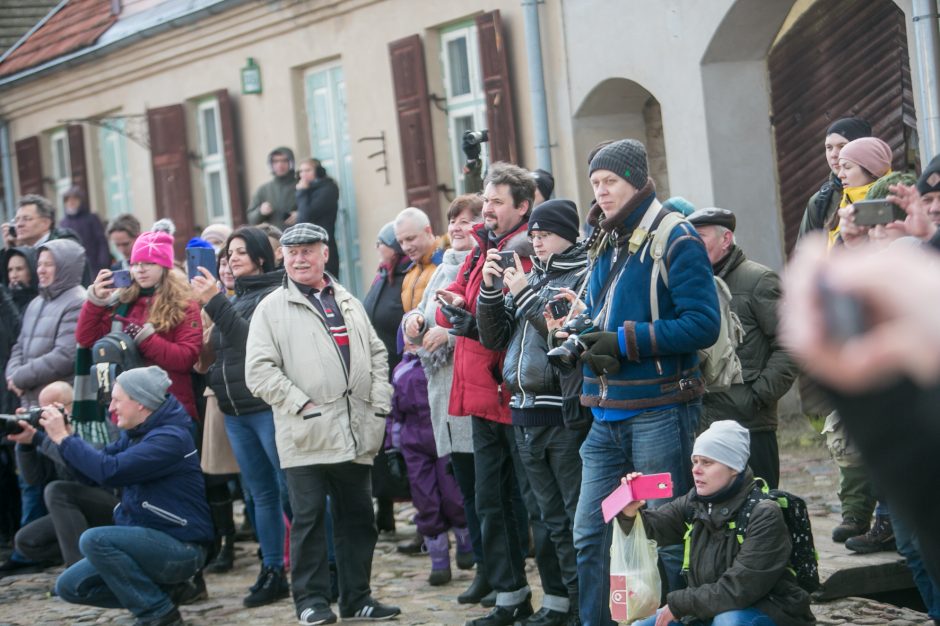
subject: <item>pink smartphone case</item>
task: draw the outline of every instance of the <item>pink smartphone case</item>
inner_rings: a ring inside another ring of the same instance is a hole
[[[609,522],[628,504],[637,500],[646,500],[671,497],[673,493],[673,487],[670,473],[657,474],[640,476],[629,482],[621,485],[602,501],[602,511],[605,523]]]

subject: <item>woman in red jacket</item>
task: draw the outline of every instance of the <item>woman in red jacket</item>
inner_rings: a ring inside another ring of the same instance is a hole
[[[202,327],[199,303],[194,299],[185,276],[173,266],[173,238],[164,232],[144,232],[135,241],[131,257],[132,285],[119,289],[113,288],[112,270],[102,269],[88,290],[88,298],[84,304],[78,322],[76,337],[79,346],[91,348],[96,341],[111,331],[115,320],[123,323],[123,330],[133,338],[146,364],[159,366],[169,374],[171,380],[170,393],[176,397],[194,420],[198,418],[190,373],[199,355],[202,342]]]

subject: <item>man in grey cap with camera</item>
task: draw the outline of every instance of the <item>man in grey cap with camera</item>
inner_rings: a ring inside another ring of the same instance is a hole
[[[797,368],[777,340],[777,307],[781,292],[779,276],[768,267],[747,259],[743,251],[736,243],[734,237],[736,219],[733,211],[717,208],[704,208],[691,214],[687,219],[696,229],[704,243],[715,275],[725,281],[732,295],[731,308],[743,325],[744,337],[735,350],[741,362],[744,384],[732,384],[728,392],[708,393],[704,399],[704,426],[719,420],[734,420],[750,430],[750,465],[755,475],[765,479],[772,489],[779,484],[779,458],[776,431],[778,422],[777,402],[790,388],[798,373]]]
[[[317,225],[304,223],[287,228],[280,240],[287,276],[283,285],[264,299],[257,307],[251,321],[246,352],[246,381],[250,391],[273,407],[278,454],[287,479],[293,517],[291,534],[292,594],[299,623],[308,625],[336,623],[337,618],[330,607],[330,584],[325,523],[326,495],[330,495],[339,580],[339,612],[342,619],[383,620],[398,616],[400,610],[372,599],[370,585],[372,558],[377,537],[371,493],[371,468],[373,459],[383,441],[386,415],[390,409],[391,393],[385,349],[359,301],[323,271],[329,256],[327,231]]]

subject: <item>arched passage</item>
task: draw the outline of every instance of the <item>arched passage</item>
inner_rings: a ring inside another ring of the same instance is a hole
[[[669,184],[662,119],[660,104],[650,92],[634,81],[618,77],[604,79],[590,91],[576,111],[573,122],[575,147],[578,165],[582,165],[587,171],[587,157],[593,147],[599,142],[612,139],[633,138],[646,143],[649,158],[650,176],[656,181],[658,197],[665,199],[669,193]],[[582,208],[589,205],[592,195],[587,176],[578,176],[579,192]]]

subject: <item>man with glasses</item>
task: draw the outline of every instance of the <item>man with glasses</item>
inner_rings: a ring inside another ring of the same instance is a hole
[[[56,208],[48,199],[36,194],[28,194],[21,197],[18,202],[16,215],[13,221],[2,225],[2,235],[5,248],[21,247],[25,246],[35,248],[52,240],[61,239],[69,239],[81,245],[81,240],[75,232],[67,228],[56,227]],[[81,284],[87,287],[92,281],[92,274],[90,266],[86,258]]]

